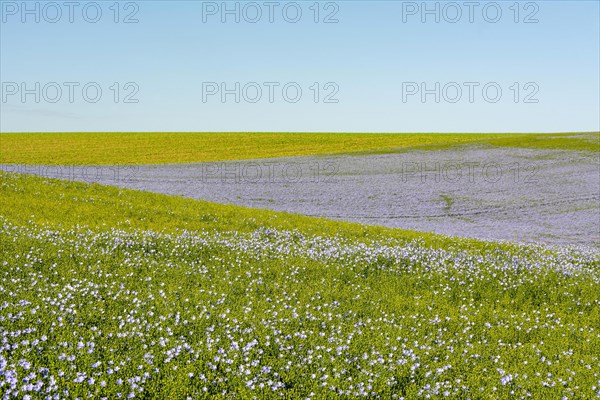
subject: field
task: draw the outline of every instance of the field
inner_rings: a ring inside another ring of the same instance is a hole
[[[497,240],[566,245],[600,246],[598,216],[600,212],[599,166],[597,152],[531,148],[515,148],[466,144],[432,151],[423,149],[381,154],[310,156],[196,163],[117,166],[58,166],[0,165],[0,169],[60,179],[77,180],[215,202],[361,223],[488,240]]]
[[[3,134],[0,143],[0,163],[13,164],[76,165],[121,165],[183,163],[298,156],[370,152],[385,153],[420,148],[445,148],[462,144],[487,144],[497,146],[600,151],[600,134],[595,132],[590,134],[409,134],[302,133],[13,133]]]
[[[5,398],[249,398],[439,398],[462,399],[528,398],[600,398],[600,252],[592,247],[502,243],[343,222],[102,185],[0,172],[1,261],[0,280],[0,389]],[[467,144],[509,148],[561,149],[576,152],[598,151],[594,135],[436,135],[423,142],[418,135],[331,135],[295,135],[245,134],[235,142],[228,133],[211,138],[197,134],[110,135],[101,143],[98,135],[2,134],[0,163],[72,165],[121,165],[210,161],[341,153],[391,153],[413,149],[445,149]]]

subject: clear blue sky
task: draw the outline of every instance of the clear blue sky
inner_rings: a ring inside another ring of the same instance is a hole
[[[2,83],[1,131],[245,131],[460,132],[600,131],[600,48],[599,1],[554,1],[520,2],[515,9],[514,1],[480,2],[471,9],[458,0],[459,9],[439,1],[439,24],[434,14],[421,15],[422,2],[382,1],[345,1],[316,3],[320,10],[316,24],[314,1],[292,3],[281,0],[273,9],[273,22],[269,22],[270,8],[262,0],[255,3],[238,2],[240,23],[236,23],[234,14],[221,15],[222,2],[184,1],[154,1],[120,2],[118,17],[112,1],[98,1],[102,14],[95,24],[97,10],[87,1],[71,10],[58,0],[60,10],[37,1],[40,21],[22,9],[22,2],[2,1],[0,74]],[[219,90],[222,82],[231,90],[240,82],[240,103],[229,93],[223,103],[220,93],[209,95],[207,89]],[[283,85],[294,81],[302,90],[302,97],[294,103],[295,86],[288,87],[287,100],[282,96]],[[435,93],[428,94],[423,103],[420,84],[434,90],[439,81],[440,103],[435,102]],[[124,97],[137,89],[136,103],[124,103]],[[337,90],[334,103],[326,103],[323,98]],[[472,103],[465,82],[474,82]],[[102,89],[102,96],[93,104],[96,85]],[[254,81],[262,89],[262,96],[255,104],[256,88]],[[291,24],[298,7],[303,11],[299,21]],[[264,82],[273,83],[273,102],[269,102],[269,88]],[[257,4],[263,16],[255,24],[250,21],[256,17]],[[502,90],[502,98],[493,103],[497,86]],[[315,82],[319,83],[319,101],[315,103]],[[323,23],[331,13],[338,23]],[[137,23],[122,23],[130,13]],[[83,85],[94,82],[87,87],[88,101],[83,97]],[[72,103],[65,82],[72,82]],[[463,96],[455,103],[457,85]],[[36,2],[27,2],[28,10],[35,10]],[[226,2],[229,9],[235,9],[237,2]],[[428,9],[435,9],[436,2],[427,2]],[[495,23],[497,7],[503,13]],[[63,91],[56,103],[57,86]],[[22,88],[32,91],[22,98]],[[488,82],[487,97],[481,92]],[[113,98],[119,86],[118,102]]]

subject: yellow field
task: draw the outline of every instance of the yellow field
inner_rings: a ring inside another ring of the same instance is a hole
[[[278,157],[366,152],[392,152],[421,147],[430,148],[440,148],[464,144],[482,144],[499,146],[553,148],[598,151],[598,133],[583,134],[391,134],[321,133],[2,133],[0,137],[0,163],[14,164],[79,165],[90,164],[99,165],[150,164],[200,162]]]

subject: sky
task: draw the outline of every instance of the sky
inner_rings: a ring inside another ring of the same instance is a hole
[[[241,1],[237,2],[175,1],[30,1],[1,1],[0,37],[1,132],[48,131],[258,131],[379,132],[559,132],[600,131],[600,1],[405,2],[401,1]]]

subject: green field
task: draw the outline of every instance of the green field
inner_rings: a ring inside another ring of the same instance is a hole
[[[310,155],[321,155],[368,152],[385,152],[403,151],[416,148],[442,148],[465,144],[496,146],[595,151],[600,151],[600,133],[531,134],[365,134],[343,133],[4,133],[0,135],[0,163],[14,164],[73,165],[112,165],[202,162]]]
[[[169,398],[386,398],[513,399],[593,398],[600,396],[600,255],[597,250],[489,242],[333,221],[291,214],[226,205],[93,184],[78,183],[0,172],[0,337],[0,392],[9,398]],[[78,133],[70,134],[0,134],[1,163],[95,165],[174,163],[323,154],[379,153],[469,145],[598,151],[599,134],[517,134],[503,135],[413,134],[121,133],[100,134]],[[441,198],[450,206],[453,199]]]
[[[600,255],[594,251],[491,243],[359,225],[211,203],[123,189],[0,173],[0,202],[2,268],[0,278],[0,391],[37,399],[58,393],[65,398],[249,398],[335,398],[344,397],[489,399],[496,398],[592,398],[600,394]]]

